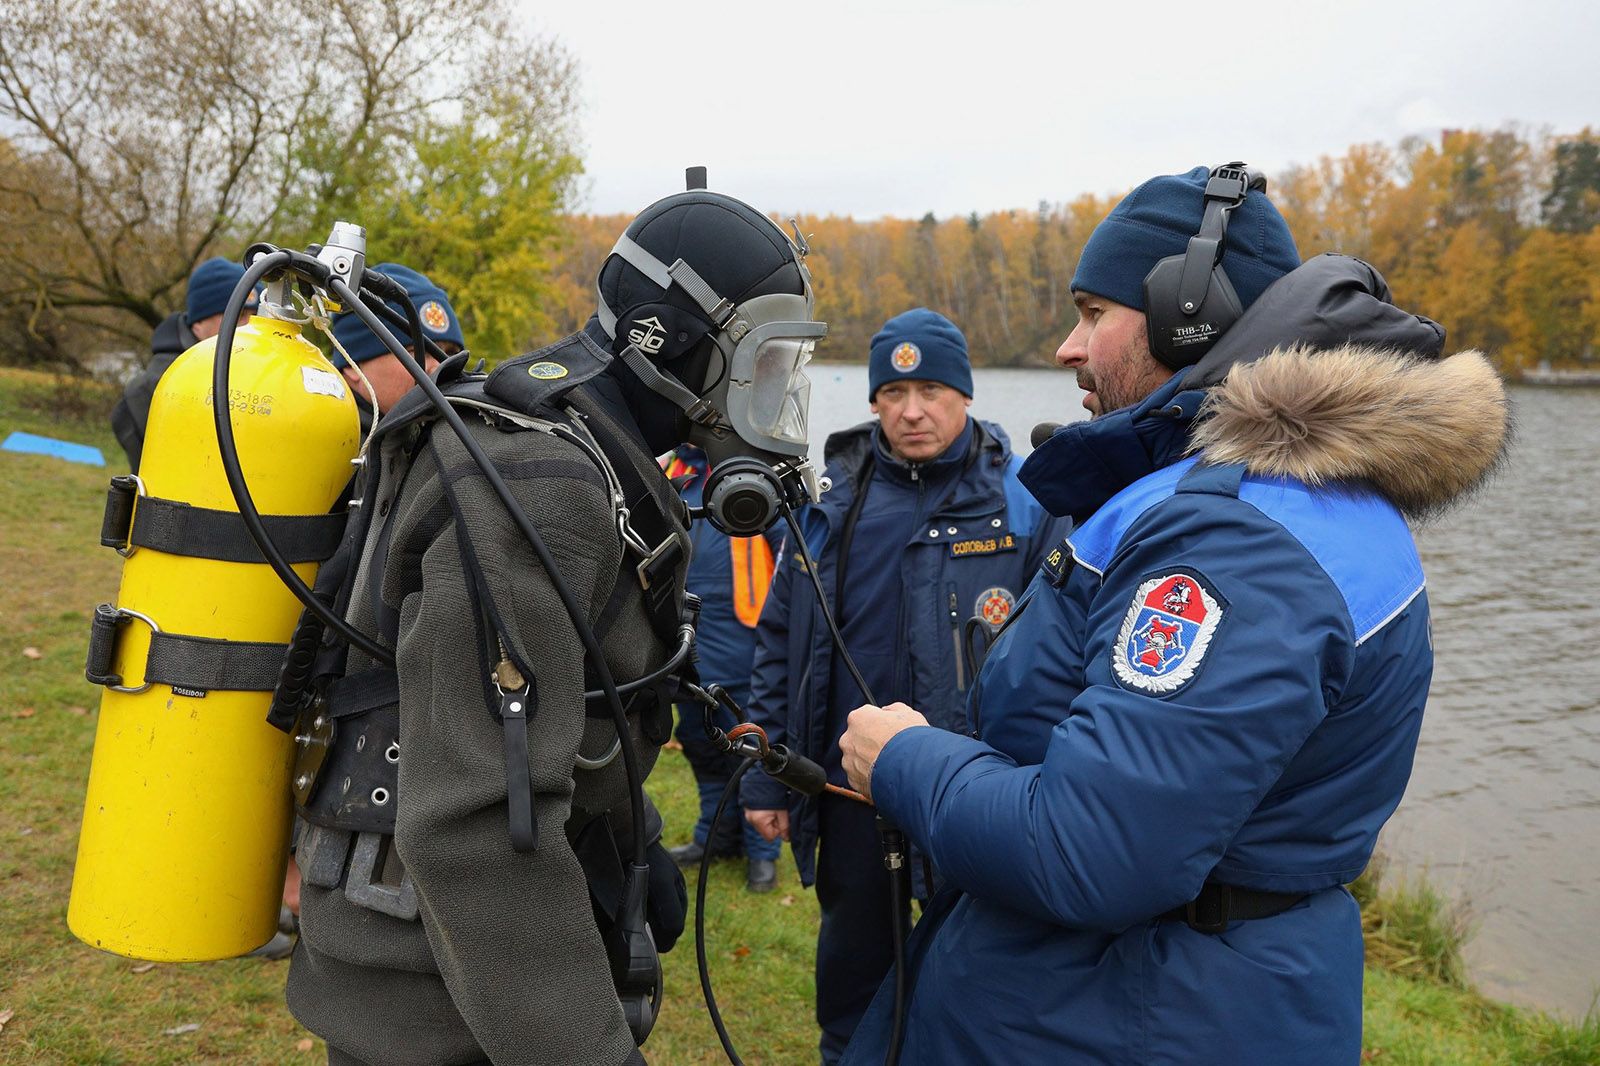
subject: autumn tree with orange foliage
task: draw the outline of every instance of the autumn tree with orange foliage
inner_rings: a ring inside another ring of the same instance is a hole
[[[1362,144],[1272,177],[1269,187],[1305,257],[1335,250],[1368,259],[1383,271],[1398,303],[1444,322],[1453,348],[1480,347],[1510,373],[1540,364],[1592,366],[1600,359],[1600,136],[1587,129],[1568,138],[1507,129],[1446,132],[1436,139],[1410,138],[1398,145]],[[975,364],[996,366],[1045,365],[1076,319],[1068,286],[1087,236],[1119,197],[1086,195],[1064,203],[1041,202],[1036,209],[957,217],[861,221],[839,216],[803,216],[797,221],[810,240],[819,316],[830,324],[820,358],[864,361],[871,336],[885,319],[917,305],[931,307],[951,317],[967,334]],[[565,329],[581,326],[593,309],[593,272],[628,219],[624,216],[571,216],[550,316]]]

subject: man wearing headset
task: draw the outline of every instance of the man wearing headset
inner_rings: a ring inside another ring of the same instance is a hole
[[[763,472],[790,471],[806,450],[806,359],[825,326],[812,320],[813,295],[802,252],[765,214],[705,188],[698,186],[650,205],[624,231],[598,273],[596,313],[579,332],[480,375],[465,370],[465,353],[444,360],[434,377],[550,555],[548,569],[490,479],[420,388],[404,393],[380,422],[365,461],[363,491],[346,537],[355,561],[335,600],[347,619],[391,654],[393,663],[328,640],[314,670],[321,699],[299,711],[294,782],[302,825],[295,856],[303,876],[300,942],[292,959],[286,998],[295,1017],[327,1041],[330,1064],[559,1064],[605,1066],[639,1062],[660,990],[654,951],[668,949],[684,928],[684,882],[660,842],[660,816],[632,796],[672,728],[668,666],[683,641],[688,512],[653,458],[685,440],[704,447],[718,469],[743,470],[748,481],[706,488],[709,505],[770,522]],[[622,735],[597,664],[586,656],[580,626],[589,630],[621,695]],[[426,332],[430,307],[416,307]]]
[[[927,852],[952,887],[929,907],[910,945],[912,991],[900,1061],[928,1064],[995,1062],[1353,1065],[1360,1057],[1362,956],[1359,910],[1344,886],[1361,872],[1408,779],[1432,666],[1423,575],[1405,518],[1443,509],[1493,468],[1506,438],[1505,396],[1494,372],[1477,352],[1442,359],[1443,329],[1394,306],[1381,276],[1360,260],[1327,254],[1300,266],[1289,232],[1253,172],[1233,164],[1152,179],[1133,191],[1093,232],[1072,284],[1081,319],[1056,356],[1077,374],[1094,419],[1059,428],[1026,461],[1021,478],[1048,509],[1080,523],[1031,584],[985,663],[969,710],[976,737],[933,729],[907,705],[856,709],[841,746],[850,780]],[[892,994],[884,988],[844,1058],[852,1066],[881,1062],[891,1035]]]

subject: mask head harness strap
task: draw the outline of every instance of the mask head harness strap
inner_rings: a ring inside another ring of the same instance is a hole
[[[622,259],[664,290],[675,284],[694,300],[719,331],[724,330],[735,315],[737,304],[718,293],[681,257],[669,266],[623,233],[609,253]],[[629,343],[618,356],[647,387],[685,412],[692,421],[704,425],[727,425],[726,415],[704,398],[689,390],[678,379],[664,372],[634,343]],[[609,338],[616,340],[618,319],[607,304],[597,285],[597,318]]]
[[[1147,275],[1143,283],[1150,352],[1164,365],[1176,371],[1196,363],[1243,314],[1241,303],[1222,265],[1229,215],[1245,202],[1250,190],[1266,191],[1266,176],[1238,161],[1213,168],[1203,193],[1203,215],[1198,233],[1189,240],[1185,253],[1160,259]]]

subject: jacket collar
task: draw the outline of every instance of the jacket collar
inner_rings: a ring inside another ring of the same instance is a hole
[[[858,481],[872,458],[887,461],[876,455],[877,421],[873,420],[830,434],[825,445],[826,468],[834,486],[815,507],[832,521],[846,511],[858,490]],[[990,468],[1004,468],[1012,456],[1009,437],[998,424],[969,417],[965,433],[971,434],[967,449],[978,448],[978,453],[969,465],[965,451],[958,461],[965,467],[960,480],[944,511],[970,508],[1002,493],[1000,479],[987,474]],[[941,463],[956,451],[954,447],[933,463]]]
[[[879,472],[890,479],[903,484],[911,484],[915,478],[931,482],[941,482],[958,473],[966,461],[975,436],[975,421],[968,417],[961,431],[943,453],[928,461],[910,462],[896,456],[892,453],[882,432],[881,423],[875,425],[872,434],[875,461]]]
[[[1205,390],[1184,388],[1190,371],[1181,371],[1141,402],[1091,420],[1070,423],[1055,432],[1023,462],[1018,477],[1025,486],[1053,516],[1072,518],[1079,525],[1110,498],[1135,481],[1181,458],[1187,447],[1189,430],[1205,396]]]

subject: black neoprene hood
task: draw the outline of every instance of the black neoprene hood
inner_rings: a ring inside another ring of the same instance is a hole
[[[666,265],[683,258],[717,294],[737,303],[752,297],[779,293],[804,295],[805,287],[794,248],[775,223],[750,206],[728,196],[700,190],[676,194],[652,204],[631,223],[625,234]],[[618,318],[616,351],[627,345],[629,332],[641,328],[664,336],[663,347],[649,353],[656,362],[668,362],[692,350],[715,327],[694,300],[676,285],[665,291],[620,258],[612,255],[603,266],[598,277],[599,296]]]

